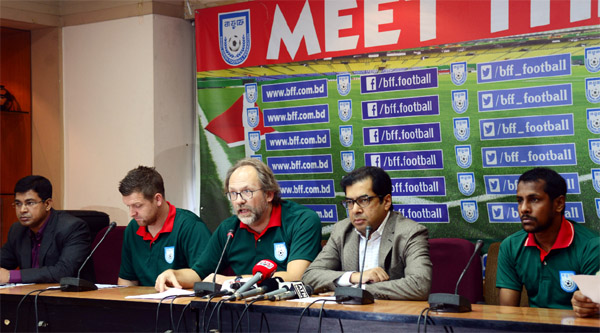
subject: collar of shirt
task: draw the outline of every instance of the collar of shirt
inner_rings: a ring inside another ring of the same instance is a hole
[[[169,206],[169,212],[166,220],[163,225],[161,229],[154,237],[147,231],[147,227],[139,227],[136,234],[142,237],[146,241],[150,240],[150,245],[157,240],[159,236],[163,233],[168,233],[172,232],[176,213],[176,208],[167,201],[166,202]]]
[[[563,215],[561,223],[561,226],[556,239],[550,251],[546,252],[539,246],[535,240],[535,237],[533,233],[529,233],[524,245],[525,246],[534,246],[538,248],[540,252],[540,260],[543,262],[545,258],[552,250],[557,249],[566,248],[570,246],[574,238],[574,228],[572,224],[566,220],[566,219]]]
[[[255,241],[259,241],[257,240],[264,235],[269,228],[280,227],[281,225],[281,205],[273,205],[269,222],[265,229],[259,234],[247,225],[240,221],[240,228],[246,230],[254,235]]]

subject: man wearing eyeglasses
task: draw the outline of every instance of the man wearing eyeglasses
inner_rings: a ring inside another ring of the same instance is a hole
[[[233,230],[234,236],[230,240],[216,277],[216,282],[220,284],[229,279],[233,279],[235,275],[250,276],[256,263],[264,259],[269,259],[277,263],[277,271],[274,275],[280,277],[286,281],[299,281],[306,268],[317,255],[321,247],[321,225],[319,217],[313,210],[290,201],[281,200],[280,189],[272,171],[261,161],[250,157],[239,161],[228,171],[225,182],[226,196],[231,202],[236,215],[224,220],[214,232],[205,250],[191,269],[167,270],[157,278],[155,288],[162,292],[169,286],[180,288],[191,288],[195,282],[201,281],[212,282],[213,274],[217,269],[218,262],[228,237],[229,230]]]
[[[378,299],[413,300],[427,300],[431,285],[432,266],[429,256],[428,229],[392,210],[392,184],[389,175],[382,169],[375,167],[361,167],[343,177],[340,183],[347,197],[341,203],[347,210],[349,217],[336,223],[327,243],[315,260],[304,273],[303,282],[314,287],[316,293],[334,289],[339,286],[356,286],[359,282],[363,259],[365,263],[362,279],[363,287]]]
[[[52,209],[52,186],[49,180],[42,176],[31,175],[20,179],[14,187],[15,199],[12,205],[16,211],[18,222],[13,224],[9,230],[8,239],[0,251],[0,283],[51,283],[58,282],[63,277],[69,277],[76,276],[81,265],[90,251],[90,233],[87,224],[81,219],[74,217],[63,211]],[[82,270],[82,277],[88,279],[92,278],[90,270]]]

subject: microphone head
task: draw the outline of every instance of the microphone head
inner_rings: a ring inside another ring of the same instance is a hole
[[[262,274],[262,278],[256,283],[260,283],[266,279],[271,277],[273,275],[277,268],[277,264],[276,263],[272,261],[267,259],[263,259],[256,264],[253,269],[252,274],[255,275],[260,272]]]
[[[234,236],[234,229],[229,229],[227,233],[227,237],[229,237],[233,238]]]

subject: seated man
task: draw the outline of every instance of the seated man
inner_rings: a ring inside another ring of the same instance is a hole
[[[155,288],[162,292],[169,286],[180,288],[191,288],[195,282],[202,281],[211,282],[227,238],[228,230],[234,230],[234,237],[230,241],[219,269],[219,273],[229,266],[236,275],[250,275],[255,264],[264,259],[269,259],[275,262],[278,266],[274,276],[278,276],[287,281],[298,281],[310,263],[317,255],[321,246],[321,225],[319,217],[313,210],[290,201],[281,200],[279,186],[272,171],[261,161],[250,157],[239,161],[228,171],[225,182],[226,195],[233,205],[236,215],[226,219],[216,229],[205,250],[191,269],[167,270],[158,277]],[[215,281],[220,284],[235,277],[218,274]]]
[[[366,258],[362,281],[366,289],[377,299],[412,300],[427,300],[431,286],[432,266],[429,256],[428,229],[392,210],[392,184],[389,175],[382,169],[375,167],[362,167],[342,177],[341,184],[346,196],[342,202],[350,217],[336,223],[330,237],[322,251],[304,273],[303,282],[314,287],[316,293],[333,289],[338,286],[351,286],[359,283],[361,265],[367,244]],[[367,226],[372,227],[368,243],[365,234]]]
[[[572,275],[581,274],[594,274],[599,270],[600,242],[598,234],[577,223],[566,220],[564,214],[567,186],[565,180],[555,171],[545,168],[535,168],[520,175],[517,186],[517,195],[518,209],[523,229],[509,236],[501,243],[498,258],[496,286],[499,290],[500,305],[519,306],[522,286],[526,288],[530,306],[536,307],[572,309],[571,300],[577,287],[572,279]]]
[[[74,217],[63,211],[52,209],[52,186],[49,180],[42,176],[31,175],[20,179],[14,187],[15,199],[13,203],[19,222],[12,225],[8,235],[8,239],[0,251],[0,283],[57,283],[64,277],[75,277],[90,250],[90,234],[88,225],[81,219]],[[92,270],[82,270],[82,277],[93,281],[93,275],[84,273]]]
[[[206,245],[210,237],[210,232],[202,220],[195,214],[187,210],[177,208],[166,201],[163,180],[161,176],[154,168],[140,166],[128,172],[119,185],[119,190],[132,218],[124,233],[120,271],[118,281],[118,285],[135,285],[152,286],[160,272],[170,268],[180,269],[190,267]]]

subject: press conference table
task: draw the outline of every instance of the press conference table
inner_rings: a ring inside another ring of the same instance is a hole
[[[79,331],[155,331],[158,300],[125,299],[126,296],[154,293],[153,287],[129,287],[106,289],[76,293],[53,290],[43,292],[38,298],[38,318],[43,324],[38,328],[40,332]],[[571,310],[507,307],[474,304],[472,313],[429,313],[436,326],[427,325],[430,332],[445,332],[444,326],[451,326],[455,332],[470,331],[475,332],[484,331],[580,331],[600,332],[600,318],[577,318]],[[415,330],[419,314],[428,306],[427,302],[393,301],[376,300],[372,305],[344,305],[327,302],[324,307],[323,332],[365,332]],[[286,331],[296,331],[300,314],[308,303],[282,301],[278,302],[257,302],[250,308],[248,321],[245,316],[241,323],[244,332],[258,330],[267,331],[267,323],[271,332]],[[10,288],[0,289],[0,313],[2,321],[0,331],[14,331],[17,304],[30,291],[58,285],[54,284],[37,284]],[[175,299],[173,303],[173,317],[176,324],[183,310],[185,314],[180,330],[196,331],[196,323],[201,322],[206,300],[193,297]],[[23,302],[19,311],[18,331],[35,331],[35,292]],[[242,301],[226,303],[221,310],[221,319],[224,332],[232,329],[245,305]],[[303,318],[300,331],[315,331],[318,326],[321,302],[312,306],[308,314]],[[170,304],[170,300],[163,302],[160,308],[158,331],[164,331],[171,328]],[[210,328],[217,328],[215,315]],[[214,300],[209,306],[209,312],[214,306]],[[261,319],[268,322],[261,323]]]

